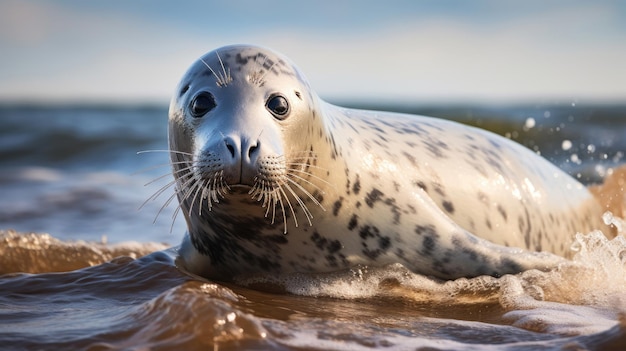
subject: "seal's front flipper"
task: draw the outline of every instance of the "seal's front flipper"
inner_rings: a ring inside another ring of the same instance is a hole
[[[534,252],[514,247],[499,245],[478,237],[459,227],[448,235],[449,242],[444,252],[438,253],[438,260],[425,260],[419,263],[419,267],[410,268],[417,272],[428,274],[444,279],[455,279],[463,277],[474,277],[482,275],[487,275],[498,277],[508,274],[514,274],[533,269],[545,271],[553,269],[567,260],[560,256],[546,252]]]

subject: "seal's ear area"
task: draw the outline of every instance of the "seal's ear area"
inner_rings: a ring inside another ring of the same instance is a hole
[[[217,106],[214,96],[210,92],[203,91],[196,95],[192,100],[190,104],[190,111],[193,117],[200,118],[213,109]]]
[[[266,104],[266,108],[273,114],[276,119],[280,120],[284,120],[288,117],[290,110],[290,106],[287,98],[280,94],[272,94],[267,100]]]

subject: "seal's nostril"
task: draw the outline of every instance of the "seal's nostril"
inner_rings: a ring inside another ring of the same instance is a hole
[[[226,146],[230,153],[232,157],[235,157],[235,150],[233,146],[227,142],[226,141]]]
[[[251,158],[254,152],[259,148],[259,144],[258,143],[254,145],[251,145],[248,151],[248,157]]]

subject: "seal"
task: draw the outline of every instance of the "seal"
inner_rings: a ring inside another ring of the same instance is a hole
[[[584,186],[535,153],[510,140],[480,129],[430,117],[342,108],[322,101],[313,91],[302,73],[284,56],[256,46],[237,45],[220,48],[201,57],[184,74],[171,101],[169,113],[169,143],[176,193],[188,230],[179,249],[182,265],[192,273],[213,279],[230,280],[239,275],[252,273],[329,272],[361,265],[402,264],[415,272],[444,279],[485,275],[498,276],[530,269],[549,269],[565,259],[574,234],[603,227],[600,207]]]

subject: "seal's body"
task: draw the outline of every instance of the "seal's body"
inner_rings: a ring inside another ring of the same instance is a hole
[[[189,271],[210,278],[229,280],[236,275],[250,273],[328,272],[358,265],[382,265],[399,262],[415,272],[447,279],[488,274],[497,276],[533,268],[547,269],[563,259],[540,250],[567,257],[573,234],[600,228],[601,209],[585,187],[530,150],[495,134],[449,121],[419,116],[341,108],[320,100],[294,65],[273,51],[251,46],[228,46],[209,53],[196,62],[183,77],[170,106],[169,141],[178,197],[189,229],[179,251],[184,265]]]

